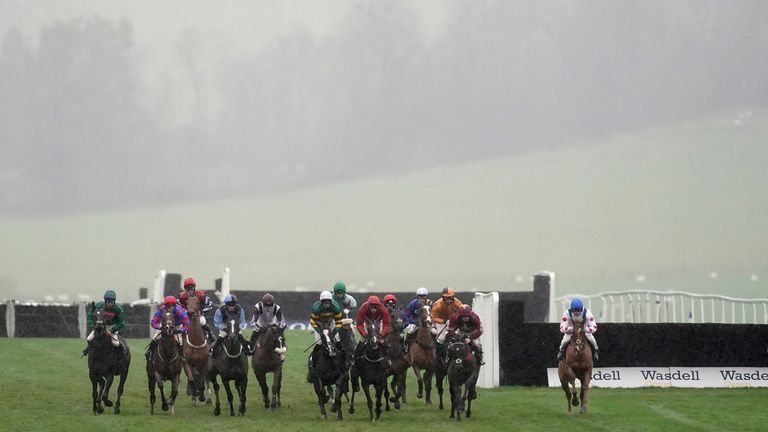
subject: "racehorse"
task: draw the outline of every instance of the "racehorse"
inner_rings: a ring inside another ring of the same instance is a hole
[[[320,335],[320,345],[316,345],[311,355],[313,366],[309,368],[308,380],[314,387],[320,409],[320,418],[327,419],[325,405],[333,394],[334,401],[331,407],[331,412],[336,412],[339,420],[343,418],[341,406],[341,399],[342,391],[346,388],[347,374],[347,365],[344,351],[339,349],[333,341],[330,330],[325,327]]]
[[[454,418],[454,413],[457,421],[461,421],[461,414],[464,410],[466,400],[466,418],[471,417],[471,404],[472,400],[477,398],[476,387],[480,367],[472,350],[472,348],[467,341],[459,341],[451,342],[448,346],[448,364],[447,375],[450,388],[451,402],[451,411],[450,418]]]
[[[189,328],[183,342],[183,362],[188,381],[187,394],[192,396],[193,402],[196,397],[199,402],[205,402],[205,388],[207,380],[207,369],[209,358],[209,345],[201,321],[203,319],[200,310],[199,301],[197,297],[193,296],[187,300],[187,311],[190,321]]]
[[[444,389],[443,385],[448,372],[448,348],[451,342],[451,341],[446,338],[443,343],[437,345],[436,354],[436,366],[434,374],[435,380],[435,386],[437,390],[439,399],[439,408],[440,410],[444,409],[443,399]],[[447,331],[447,326],[443,329]]]
[[[418,315],[418,325],[414,342],[411,343],[409,350],[412,366],[418,382],[418,389],[417,398],[422,398],[424,389],[426,392],[426,403],[431,405],[431,380],[436,367],[435,342],[432,336],[432,322],[430,316],[430,307],[424,304],[420,309]],[[424,371],[424,377],[422,381],[421,371]]]
[[[387,375],[392,377],[391,385],[392,395],[390,400],[389,389],[385,386],[384,393],[386,404],[386,410],[389,411],[389,401],[393,402],[396,409],[400,409],[401,400],[405,404],[406,384],[406,375],[407,371],[410,367],[410,363],[408,357],[404,355],[402,348],[403,337],[393,329],[385,338],[385,343],[388,347],[388,351],[391,364]]]
[[[373,422],[373,403],[369,387],[373,385],[375,392],[375,405],[376,421],[380,418],[382,407],[381,399],[387,385],[388,363],[389,358],[386,347],[382,344],[384,341],[380,334],[380,324],[367,321],[366,326],[367,331],[364,337],[364,347],[362,357],[356,358],[351,370],[352,394],[349,411],[354,414],[354,404],[355,394],[360,391],[361,385],[365,394],[369,411],[369,419]]]
[[[182,367],[182,357],[175,337],[176,331],[175,324],[176,318],[172,310],[165,310],[162,315],[160,334],[161,336],[158,344],[147,361],[146,369],[148,377],[148,385],[150,393],[150,402],[151,414],[154,414],[154,405],[156,400],[155,391],[155,384],[159,388],[162,401],[162,411],[170,411],[171,416],[175,414],[175,402],[178,391],[179,380]],[[164,380],[171,380],[171,398],[166,399],[164,391]]]
[[[229,320],[227,327],[226,334],[221,342],[220,348],[213,358],[209,358],[208,376],[214,387],[215,399],[214,415],[218,416],[221,412],[219,393],[219,385],[216,377],[220,375],[225,388],[230,409],[230,415],[234,416],[233,396],[229,381],[234,380],[234,384],[239,396],[239,402],[238,416],[244,416],[246,409],[246,393],[248,378],[248,366],[247,353],[240,341],[239,334],[240,330],[238,323],[234,320]]]
[[[568,412],[571,412],[571,403],[574,407],[579,405],[579,396],[577,396],[575,386],[575,379],[579,379],[581,384],[580,396],[581,400],[581,404],[580,413],[587,413],[587,397],[593,368],[592,349],[586,338],[583,323],[574,323],[571,340],[566,348],[564,358],[558,363],[558,372],[561,383],[567,402]]]
[[[252,361],[252,368],[261,388],[265,409],[275,408],[281,405],[280,396],[282,374],[282,370],[284,359],[283,353],[285,352],[284,337],[284,329],[273,324],[266,327],[263,334],[257,339]],[[268,395],[269,390],[266,378],[266,373],[273,373],[272,392],[271,404]]]
[[[130,351],[124,339],[118,335],[120,346],[116,348],[112,344],[111,337],[106,328],[106,319],[105,312],[102,308],[96,309],[92,301],[91,308],[95,325],[95,335],[89,346],[88,357],[89,376],[92,384],[93,414],[102,414],[104,410],[102,406],[102,401],[105,406],[109,407],[113,405],[108,396],[115,375],[119,375],[120,379],[117,391],[117,398],[114,404],[114,414],[120,414],[121,399],[131,360]]]

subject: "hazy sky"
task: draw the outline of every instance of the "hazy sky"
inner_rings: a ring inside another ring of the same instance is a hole
[[[267,281],[275,287],[317,286],[344,274],[402,289],[428,279],[435,286],[457,282],[461,287],[507,287],[542,269],[571,269],[558,280],[579,280],[582,288],[622,268],[622,276],[666,271],[672,279],[714,270],[723,262],[750,275],[760,270],[752,263],[761,246],[718,256],[715,239],[692,236],[679,200],[694,195],[713,222],[723,210],[704,199],[710,189],[752,216],[763,212],[762,200],[744,201],[742,184],[764,175],[736,157],[716,174],[733,183],[699,179],[722,154],[707,152],[694,163],[686,156],[667,165],[664,146],[694,145],[686,134],[648,144],[647,134],[664,137],[690,127],[697,139],[714,136],[708,128],[726,121],[717,145],[747,146],[725,151],[725,156],[748,154],[752,163],[764,157],[753,144],[764,138],[762,106],[768,106],[768,56],[768,1],[587,1],[414,0],[410,1],[0,1],[0,232],[4,261],[0,263],[0,290],[38,293],[57,283],[95,293],[111,280],[133,293],[161,268],[214,278],[227,266],[249,287]],[[631,204],[613,209],[592,185],[622,184],[626,170],[610,171],[629,157],[616,152],[583,152],[587,160],[563,157],[561,182],[590,185],[574,193],[545,176],[521,176],[501,191],[473,190],[475,184],[490,188],[500,183],[481,177],[458,198],[441,176],[417,197],[406,192],[424,187],[419,173],[459,166],[508,158],[523,167],[525,155],[577,155],[596,142],[621,150],[619,137],[653,147],[648,158],[631,145],[632,155],[650,163],[637,173],[622,203],[650,203],[638,219]],[[622,235],[601,237],[595,250],[579,249],[599,230],[593,220],[571,228],[571,220],[553,219],[552,226],[539,224],[536,213],[516,213],[515,194],[530,194],[534,186],[571,201],[573,214],[607,214],[606,224],[630,216],[628,226],[613,227]],[[390,217],[357,227],[357,236],[343,234],[352,221],[323,214],[320,219],[308,213],[286,228],[284,211],[306,208],[301,200],[320,201],[327,212],[364,213],[356,205],[357,179],[378,185],[387,202],[364,201]],[[244,215],[231,215],[229,240],[237,243],[248,233],[256,243],[221,252],[216,214],[199,220],[203,245],[175,219],[196,219],[184,209],[208,212],[207,203],[219,199],[243,200]],[[615,238],[635,239],[629,234],[658,227],[680,227],[681,231],[647,236],[669,246],[681,244],[681,254],[652,264],[647,250],[611,263],[585,257],[619,255]],[[514,245],[517,234],[502,214],[483,242],[465,233],[490,210],[515,212],[516,227],[528,227],[528,243],[507,250],[497,242]],[[407,218],[394,225],[391,219],[418,208],[421,221],[441,221],[454,207],[464,209],[467,195],[475,199],[466,219],[411,226]],[[744,241],[760,238],[763,226],[750,219],[737,227],[705,226]],[[399,239],[402,249],[434,258],[423,266],[412,266],[415,256],[384,257],[382,251],[396,251],[389,239]],[[385,180],[414,173],[413,183],[401,180],[402,197]],[[355,244],[356,250],[327,255],[326,244]],[[350,189],[337,201],[323,201],[322,195],[336,193],[333,184]],[[368,251],[363,240],[373,231],[380,247]],[[403,271],[395,275],[379,264],[389,259]],[[250,262],[272,262],[273,274],[261,266],[246,270]],[[483,258],[467,253],[472,250],[502,251]],[[89,280],[95,261],[108,270]],[[605,167],[604,178],[595,174],[581,165]],[[326,231],[317,234],[312,223],[323,219]],[[690,168],[689,178],[675,170],[675,163]],[[156,238],[173,238],[173,244],[158,247]],[[552,227],[570,227],[564,236],[553,234]],[[557,254],[575,250],[583,261]],[[294,264],[308,270],[298,277]],[[355,269],[342,268],[353,257]],[[522,265],[512,272],[509,261]]]

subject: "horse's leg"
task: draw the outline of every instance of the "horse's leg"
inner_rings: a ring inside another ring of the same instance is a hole
[[[359,384],[359,378],[354,368],[350,373],[350,377],[351,389],[352,394],[350,398],[348,412],[353,415],[355,411],[354,402],[355,398],[355,394],[360,391]]]
[[[434,370],[426,369],[424,376],[424,381],[426,397],[426,401],[427,405],[431,405],[432,401],[431,400],[432,378],[434,374]]]
[[[320,418],[326,419],[327,417],[325,409],[325,389],[319,377],[315,377],[313,384],[317,398],[320,411]]]
[[[575,381],[575,377],[570,380],[571,391],[571,395],[572,399],[571,398],[571,403],[574,407],[579,405],[579,397],[577,391],[576,393]]]
[[[123,393],[124,389],[124,385],[127,378],[128,369],[124,367],[120,374],[120,378],[117,390],[117,397],[115,403],[114,414],[116,415],[120,414],[121,406],[121,397]]]
[[[456,399],[457,399],[456,392],[457,392],[455,380],[449,377],[449,389],[451,405],[451,412],[449,418],[456,418],[456,406],[457,408]]]
[[[439,401],[439,409],[442,410],[444,409],[443,401],[444,387],[443,389],[444,376],[441,372],[437,371],[435,373],[435,386],[437,390]]]
[[[109,399],[109,392],[115,376],[110,373],[104,377],[104,387],[101,396],[103,402],[106,407],[110,407],[114,405]]]
[[[584,415],[587,411],[587,397],[589,389],[591,378],[591,372],[587,370],[581,380],[581,408],[580,412]]]
[[[279,364],[273,374],[272,396],[272,400],[271,407],[275,408],[281,405],[280,397],[281,386],[282,374],[282,366],[283,365]]]
[[[168,411],[169,407],[168,402],[165,396],[164,389],[164,382],[162,376],[156,373],[155,380],[158,390],[159,388],[161,399],[161,409],[164,411]]]
[[[389,381],[388,377],[385,377],[385,379],[383,389],[383,396],[385,404],[385,409],[388,413],[390,410],[389,402],[390,397],[389,386]],[[392,381],[394,384],[394,377],[393,375],[393,381]],[[394,400],[394,395],[392,397]],[[394,394],[394,389],[393,392]]]
[[[170,415],[175,415],[175,404],[176,398],[178,394],[178,389],[180,381],[180,371],[172,378],[171,382],[172,386],[171,387],[170,410]]]
[[[470,385],[468,385],[467,410],[466,408],[465,418],[469,418],[471,415],[471,406],[472,400],[476,399],[477,398],[476,387],[476,380]]]
[[[263,401],[265,409],[269,409],[270,407],[269,393],[269,389],[267,384],[266,373],[262,371],[258,372],[260,373],[255,374],[259,385],[261,389]]]
[[[93,374],[89,375],[92,385],[92,408],[94,415],[103,413],[103,409],[101,406],[101,399],[99,398],[99,394],[98,390],[99,382],[98,384],[99,377]]]
[[[369,420],[373,422],[373,403],[370,392],[369,385],[369,384],[366,379],[363,378],[361,384],[362,389],[366,397],[367,406],[369,410]]]
[[[222,379],[227,396],[228,403],[230,408],[230,415],[233,416],[235,415],[233,403],[233,394],[230,385],[230,379],[227,379],[222,377]]]
[[[421,399],[423,397],[424,385],[421,374],[421,369],[416,366],[413,366],[414,373],[416,376],[418,387],[417,398]]]
[[[154,373],[148,375],[148,387],[150,394],[150,414],[153,415],[154,413],[154,406],[156,401],[155,388],[156,382],[155,378]]]
[[[183,363],[185,374],[188,380],[187,386],[186,393],[194,402],[195,392],[195,388],[194,371],[189,361],[185,360]]]
[[[214,415],[219,416],[221,412],[220,403],[219,393],[220,387],[218,383],[217,374],[214,373],[209,379],[213,386],[215,403],[214,406]]]
[[[334,401],[333,405],[336,407],[337,420],[343,420],[343,410],[341,407],[341,399],[344,389],[345,388],[343,384],[347,381],[345,374],[341,374],[343,375],[337,380],[335,385],[335,389],[333,393],[334,397]]]
[[[238,390],[240,399],[240,403],[238,415],[244,416],[246,411],[247,393],[248,376],[246,367],[244,375],[240,379],[236,381],[236,387]]]
[[[386,379],[384,382],[380,382],[375,386],[376,398],[376,405],[375,403],[376,411],[375,409],[376,415],[376,419],[379,419],[382,412],[382,397],[383,393],[386,388]],[[388,408],[388,401],[387,406]]]

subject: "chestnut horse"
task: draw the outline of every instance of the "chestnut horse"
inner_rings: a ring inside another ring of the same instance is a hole
[[[419,310],[417,321],[418,325],[414,342],[411,343],[409,350],[411,363],[418,382],[418,389],[417,398],[422,398],[424,390],[426,393],[426,403],[431,405],[431,380],[436,368],[436,345],[432,333],[432,323],[430,315],[430,307],[424,304]],[[424,371],[424,378],[422,379],[421,371]]]
[[[199,402],[205,402],[205,388],[207,380],[207,369],[209,358],[209,345],[202,326],[199,301],[197,297],[191,296],[187,302],[187,311],[190,321],[190,325],[186,335],[183,341],[183,362],[188,381],[187,393],[191,396],[194,402],[196,397]]]
[[[593,368],[592,351],[591,346],[586,338],[583,323],[574,323],[571,340],[566,348],[564,358],[559,362],[558,371],[562,389],[564,391],[567,402],[568,412],[571,412],[571,403],[574,407],[579,405],[579,396],[577,396],[575,385],[575,379],[579,379],[581,384],[580,396],[581,400],[581,413],[587,413],[587,397]]]

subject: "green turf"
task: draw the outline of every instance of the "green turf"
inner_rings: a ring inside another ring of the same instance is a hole
[[[144,357],[140,354],[147,340],[130,340],[134,358],[123,399],[122,414],[114,417],[110,408],[101,416],[92,415],[86,360],[79,357],[84,341],[73,339],[0,339],[0,431],[77,431],[90,430],[127,431],[147,430],[306,431],[310,430],[369,431],[381,430],[398,431],[450,430],[455,427],[446,410],[439,411],[436,404],[428,406],[416,397],[414,377],[409,373],[408,402],[400,411],[383,412],[380,422],[369,423],[365,403],[358,398],[355,415],[348,415],[345,408],[343,421],[318,419],[319,411],[312,387],[306,381],[306,356],[301,351],[313,340],[307,332],[287,331],[290,346],[285,366],[281,407],[273,411],[264,411],[255,376],[249,375],[247,411],[244,418],[229,416],[226,407],[222,416],[214,418],[212,406],[193,406],[187,397],[179,397],[174,418],[161,411],[157,402],[155,415],[150,417]],[[696,431],[765,430],[768,418],[764,408],[768,399],[768,389],[592,389],[588,414],[567,414],[565,398],[559,388],[504,387],[497,389],[478,389],[479,397],[473,405],[473,417],[462,421],[461,431],[555,431],[559,430],[650,431]],[[223,388],[220,395],[226,400]]]

